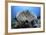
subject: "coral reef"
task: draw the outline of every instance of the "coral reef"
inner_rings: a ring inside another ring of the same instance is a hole
[[[13,22],[12,20],[12,28],[36,28],[40,27],[40,21],[37,17],[37,16],[33,14],[33,13],[28,10],[24,10],[26,11],[22,11],[19,15],[15,17],[15,21]],[[13,26],[13,24],[14,24],[14,25]]]

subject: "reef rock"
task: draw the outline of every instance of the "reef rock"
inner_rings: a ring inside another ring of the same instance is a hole
[[[36,15],[35,15],[31,12],[28,10],[24,10],[26,11],[23,11],[16,16],[16,22],[15,20],[16,25],[15,23],[15,28],[35,28],[39,27],[39,23]]]

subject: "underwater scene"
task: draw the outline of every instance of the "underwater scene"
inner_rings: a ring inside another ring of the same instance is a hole
[[[36,7],[26,6],[11,6],[11,28],[13,29],[26,28],[40,28],[41,23],[40,18],[40,12],[41,14],[40,10],[41,11],[40,7]]]

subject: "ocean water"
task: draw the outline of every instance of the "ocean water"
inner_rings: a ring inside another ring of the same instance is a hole
[[[34,13],[36,16],[40,16],[40,9],[41,11],[40,7],[36,7],[24,6],[11,6],[11,16],[14,18],[17,14],[17,13],[22,11],[25,10],[29,10],[29,11]]]

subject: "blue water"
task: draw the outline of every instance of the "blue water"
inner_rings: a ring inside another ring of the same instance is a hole
[[[29,11],[34,13],[36,16],[40,16],[40,9],[41,11],[40,7],[36,7],[26,6],[11,6],[11,16],[14,17],[15,17],[18,12],[25,10],[29,10]]]

